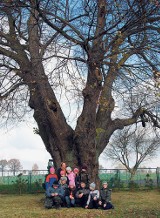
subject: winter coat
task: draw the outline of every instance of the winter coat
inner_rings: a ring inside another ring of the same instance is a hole
[[[88,189],[89,186],[89,177],[87,172],[85,171],[81,171],[79,175],[80,179],[80,182],[84,182],[86,185]]]
[[[68,175],[67,173],[67,176],[69,180],[69,186],[71,184],[75,186],[75,174],[72,170]]]
[[[63,194],[63,198],[65,195],[67,189],[68,191],[68,185],[66,184],[60,184],[59,186],[62,190]]]
[[[74,188],[72,189],[68,188],[66,189],[65,190],[65,196],[70,196],[70,195],[74,197],[75,199],[77,190],[78,189]]]
[[[80,193],[81,195],[83,192],[83,195],[89,195],[90,191],[89,189],[85,188],[80,188],[76,193],[76,198],[78,198]]]
[[[90,191],[87,202],[87,205],[89,205],[91,200],[95,197],[96,197],[97,201],[99,199],[100,195],[99,190],[92,190],[94,191]]]
[[[80,176],[79,175],[75,175],[75,182],[76,188],[79,188],[80,186]]]
[[[102,188],[100,191],[100,200],[104,203],[102,204],[106,204],[106,203],[111,201],[111,189],[105,188],[107,189]]]
[[[53,194],[57,193],[59,195],[57,196],[63,197],[64,196],[64,192],[62,188],[58,187],[57,188],[51,187],[49,187],[46,191],[46,196],[48,197],[52,197],[52,193]]]
[[[56,174],[48,174],[45,181],[45,187],[46,191],[49,187],[52,187],[53,182],[58,181],[58,178]]]

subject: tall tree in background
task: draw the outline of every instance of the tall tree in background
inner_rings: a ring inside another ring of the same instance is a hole
[[[147,160],[150,160],[156,156],[159,148],[160,148],[160,138],[156,136],[150,131],[147,129],[136,129],[126,128],[120,131],[118,130],[112,137],[112,139],[107,148],[104,152],[104,156],[109,158],[110,160],[114,162],[121,163],[127,169],[131,176],[130,179],[132,180],[134,177],[137,170],[141,164]]]
[[[8,163],[7,160],[3,159],[1,160],[0,161],[0,171],[2,174],[3,177],[3,172],[4,172],[6,168]]]
[[[0,60],[1,74],[0,79],[1,85],[0,92],[1,106],[0,111],[2,116],[9,120],[14,119],[22,120],[24,115],[29,110],[27,104],[33,111],[38,127],[38,132],[42,139],[47,150],[52,156],[56,167],[60,166],[60,162],[65,161],[68,165],[75,164],[81,166],[83,162],[87,164],[92,178],[96,178],[98,171],[98,158],[108,143],[115,130],[122,129],[126,126],[142,121],[143,126],[150,120],[154,126],[160,128],[156,102],[159,97],[159,70],[160,66],[159,53],[159,32],[160,8],[156,1],[108,0],[73,0],[45,1],[33,0],[9,1],[3,0],[0,6]],[[152,104],[147,102],[147,95],[142,101],[136,102],[132,101],[134,88],[140,83],[144,88],[144,95],[149,83],[155,91]],[[68,114],[65,109],[75,111],[75,104],[78,103],[77,121],[74,127],[67,122]],[[69,107],[65,104],[62,96],[68,100]],[[129,101],[124,97],[126,93],[130,96]],[[118,105],[118,114],[115,113]]]
[[[12,171],[14,176],[15,176],[15,173],[20,170],[22,170],[23,167],[22,166],[19,160],[17,159],[10,159],[8,162],[8,166],[9,170],[11,170]]]
[[[37,175],[38,173],[39,168],[37,164],[35,162],[32,167],[32,174]]]

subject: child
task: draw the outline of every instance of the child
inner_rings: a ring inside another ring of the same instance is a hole
[[[60,180],[61,175],[60,174],[61,171],[64,171],[65,174],[66,174],[66,163],[64,162],[62,162],[60,168],[59,167],[57,171],[58,180]],[[66,176],[66,175],[65,175]]]
[[[45,182],[45,187],[46,191],[49,187],[52,187],[53,182],[58,181],[58,178],[56,174],[55,175],[55,171],[54,167],[51,167],[50,170],[50,172],[47,176]]]
[[[67,191],[68,190],[67,177],[61,177],[59,181],[59,186],[62,190],[63,195],[62,200],[62,205],[65,206],[66,205],[65,198],[65,194]]]
[[[63,191],[65,194],[65,190],[68,188],[67,179],[67,177],[61,177],[60,181],[59,182],[59,187],[63,189],[64,191]]]
[[[54,181],[51,188],[50,186],[46,191],[45,207],[49,209],[53,207],[54,205],[56,209],[60,209],[62,201],[63,193],[62,194],[62,190],[63,189],[59,188],[58,181]]]
[[[65,198],[67,205],[68,208],[73,207],[75,206],[76,200],[75,195],[76,197],[76,188],[74,183],[72,184],[71,182],[68,189],[67,188],[65,194]]]
[[[86,184],[83,182],[80,183],[80,188],[79,189],[76,193],[77,202],[81,207],[85,207],[88,199],[88,194],[89,196],[90,191],[87,187],[86,189]]]
[[[67,176],[69,180],[69,186],[71,184],[75,186],[75,175],[71,168],[72,167],[68,167],[66,168],[67,174]]]
[[[108,189],[108,184],[107,182],[103,182],[102,185],[102,187],[100,191],[100,198],[99,205],[101,205],[104,210],[113,209],[114,209],[114,207],[111,202],[111,189]]]
[[[99,190],[96,190],[95,188],[96,186],[94,182],[92,183],[91,183],[89,187],[90,191],[87,202],[85,208],[92,209],[98,209],[99,194]]]
[[[85,183],[87,188],[89,188],[89,178],[87,170],[87,166],[85,164],[81,167],[81,171],[79,175],[80,179],[80,182],[84,182]]]
[[[76,188],[80,188],[80,182],[79,169],[78,168],[74,168],[73,173],[74,171],[75,177],[75,182]]]
[[[67,183],[69,186],[69,180],[67,176],[65,171],[61,170],[60,175],[60,180],[58,181],[60,181],[62,177],[66,177],[67,179]]]

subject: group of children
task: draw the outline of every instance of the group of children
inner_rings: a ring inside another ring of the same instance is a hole
[[[101,208],[105,210],[111,209],[115,208],[114,207],[111,202],[111,191],[112,190],[108,189],[108,185],[107,182],[103,182],[101,190],[96,189],[96,186],[94,182],[90,183],[89,178],[87,171],[87,166],[82,166],[80,173],[78,168],[73,169],[72,171],[71,167],[66,167],[66,163],[62,163],[60,168],[58,169],[56,174],[54,167],[50,167],[50,172],[47,176],[45,182],[46,195],[45,202],[45,207],[49,209],[54,208],[58,209],[62,207],[66,207],[68,208],[78,206],[88,209],[96,209]]]

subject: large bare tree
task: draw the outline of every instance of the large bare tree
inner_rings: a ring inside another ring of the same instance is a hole
[[[140,114],[143,121],[152,121],[155,127],[159,127],[159,119],[155,112],[156,104],[149,105],[144,102],[137,104],[130,100],[130,104],[125,104],[124,92],[133,95],[133,88],[139,84],[155,84],[155,99],[158,98],[159,80],[159,54],[160,50],[159,43],[159,32],[160,8],[155,1],[113,0],[81,0],[37,1],[39,0],[11,1],[3,0],[0,6],[0,61],[1,73],[0,77],[1,83],[0,93],[1,105],[1,116],[6,117],[8,121],[18,118],[20,121],[28,110],[27,104],[33,110],[39,133],[47,150],[51,155],[57,167],[64,160],[68,165],[72,164],[81,165],[86,163],[93,180],[98,173],[98,158],[108,143],[115,130],[122,129],[139,121]],[[67,122],[67,117],[61,96],[65,97],[75,111],[75,103],[78,103],[77,121],[74,127]],[[113,112],[117,109],[117,105],[121,108],[120,113],[113,116]],[[116,100],[121,98],[120,105]]]

